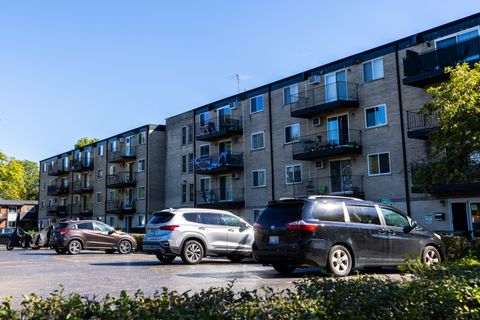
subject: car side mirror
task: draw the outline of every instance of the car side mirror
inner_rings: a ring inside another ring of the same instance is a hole
[[[116,232],[116,230],[114,229],[110,229],[112,230],[109,230],[108,234],[110,235]]]
[[[409,226],[405,226],[404,228],[404,232],[407,233],[411,232],[414,229],[418,226],[417,222],[413,220],[412,220]]]

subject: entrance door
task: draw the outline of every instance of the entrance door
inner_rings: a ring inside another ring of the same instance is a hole
[[[133,217],[131,216],[125,216],[124,221],[124,226],[125,232],[129,232],[131,230],[133,223]]]
[[[232,201],[232,176],[230,175],[220,176],[220,201]]]
[[[352,192],[353,188],[351,170],[351,160],[341,160],[339,161],[330,161],[330,189],[332,193],[341,192]]]
[[[221,131],[223,129],[230,124],[231,116],[231,110],[229,106],[221,108],[220,107],[217,111],[218,115],[218,126]]]
[[[133,182],[133,171],[134,167],[133,163],[126,163],[125,166],[125,176],[126,182]]]
[[[130,156],[133,155],[133,136],[130,136],[125,138],[125,154],[126,156]]]
[[[347,92],[346,74],[345,70],[344,70],[333,73],[327,74],[325,77],[325,86],[326,102],[330,102],[338,100],[347,100]]]
[[[472,226],[473,236],[476,237],[480,237],[480,202],[471,202],[470,205],[471,214]]]
[[[456,234],[467,235],[468,233],[467,207],[467,205],[464,201],[459,203],[451,203],[452,215],[454,233]]]
[[[327,134],[328,144],[335,146],[336,145],[346,145],[349,141],[349,136],[348,127],[349,129],[348,121],[348,117],[349,116],[345,115],[329,118],[328,117],[327,126]]]
[[[129,188],[125,190],[125,200],[124,209],[129,209],[133,208],[133,189],[131,188]]]
[[[232,142],[230,141],[224,141],[219,143],[219,154],[220,156],[223,152],[227,153],[231,153],[232,149]]]

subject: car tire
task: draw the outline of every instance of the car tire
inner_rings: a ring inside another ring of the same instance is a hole
[[[231,256],[227,256],[227,257],[231,262],[236,263],[240,263],[243,259],[244,257],[241,255],[229,255]]]
[[[422,254],[422,262],[427,265],[433,265],[438,264],[442,262],[442,259],[440,254],[438,250],[433,246],[426,246],[423,251]]]
[[[296,268],[296,266],[295,265],[287,264],[274,264],[272,265],[274,269],[274,270],[282,274],[291,274]]]
[[[160,253],[157,253],[156,256],[159,261],[165,264],[169,264],[173,262],[175,260],[176,256],[174,255],[168,255]]]
[[[108,254],[114,254],[116,250],[114,249],[107,249],[104,251]]]
[[[353,262],[352,257],[348,249],[341,245],[334,245],[330,250],[328,257],[328,267],[330,271],[334,276],[339,277],[343,277],[349,275],[352,269]]]
[[[181,256],[182,259],[184,263],[191,264],[197,264],[202,260],[204,255],[204,251],[203,247],[201,243],[195,240],[190,240],[185,243],[182,249]]]
[[[13,250],[14,246],[12,245],[10,240],[9,240],[6,245],[6,249],[10,251],[11,250]]]
[[[61,249],[57,247],[54,248],[54,249],[57,254],[61,254],[62,255],[66,253],[66,249],[63,248]]]
[[[75,255],[79,253],[82,249],[82,243],[78,240],[71,240],[68,244],[67,249],[68,253],[72,255]]]
[[[118,250],[120,254],[130,254],[132,251],[132,245],[130,241],[126,240],[123,240],[119,242],[118,246]]]

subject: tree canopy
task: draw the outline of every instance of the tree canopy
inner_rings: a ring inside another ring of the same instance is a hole
[[[74,148],[79,148],[98,141],[100,140],[96,138],[92,138],[84,137],[80,139],[75,143]]]
[[[8,158],[5,154],[0,151],[0,199],[17,200],[38,200],[39,176],[39,171],[37,163],[27,160],[18,160],[14,158]]]

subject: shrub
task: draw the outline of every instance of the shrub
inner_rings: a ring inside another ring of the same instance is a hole
[[[144,234],[132,233],[131,234],[135,239],[137,243],[137,251],[143,251],[143,246]]]
[[[442,236],[442,240],[446,247],[446,251],[447,259],[454,259],[464,257],[469,255],[473,255],[479,257],[480,257],[480,242],[477,240],[470,240],[464,237],[454,236],[450,236]]]

